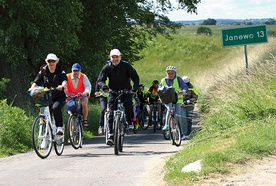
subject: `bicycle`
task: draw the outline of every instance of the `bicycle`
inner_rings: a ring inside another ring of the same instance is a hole
[[[158,104],[155,100],[152,105],[153,105],[152,112],[152,118],[151,122],[153,122],[153,129],[155,133],[158,128],[159,130],[158,123],[158,105],[156,104]]]
[[[149,114],[147,110],[147,103],[142,103],[142,108],[138,113],[137,115],[140,127],[144,130],[146,130],[149,126]]]
[[[52,101],[52,91],[58,90],[55,88],[50,88],[50,89],[42,87],[36,87],[30,94],[32,98],[33,96],[33,91],[39,91],[40,97],[42,97],[38,100],[33,100],[35,101],[35,105],[37,108],[38,106],[40,111],[38,116],[34,119],[34,121],[32,125],[32,141],[34,149],[37,155],[42,159],[47,158],[50,154],[52,149],[52,145],[54,144],[54,148],[57,155],[59,156],[63,153],[64,147],[64,134],[60,135],[56,135],[56,127],[54,119],[50,111],[49,105],[51,105]]]
[[[166,107],[167,112],[166,115],[166,119],[165,124],[169,126],[169,129],[170,137],[172,141],[172,145],[179,146],[181,145],[181,129],[179,121],[178,122],[175,118],[175,105],[176,99],[175,92],[174,88],[172,88],[168,87],[170,88],[165,88],[158,91],[158,93],[162,102],[163,102],[165,107]],[[171,108],[169,105],[171,102]]]
[[[70,114],[69,118],[68,119],[68,136],[70,143],[74,149],[77,149],[82,148],[83,142],[83,131],[84,131],[82,123],[82,117],[83,117],[82,113],[82,109],[81,98],[85,97],[87,96],[82,96],[82,94],[81,93],[77,94],[74,94],[66,93],[67,98],[68,102],[67,101],[67,106],[66,110],[68,114]]]
[[[114,119],[113,123],[114,133],[114,151],[115,155],[118,155],[120,151],[121,152],[123,151],[123,147],[124,137],[125,133],[127,133],[126,126],[126,116],[124,108],[122,104],[121,96],[131,93],[129,90],[120,90],[122,91],[114,92],[116,91],[111,91],[111,93],[117,94],[117,98],[115,100],[115,104],[117,101],[117,110],[114,109]]]

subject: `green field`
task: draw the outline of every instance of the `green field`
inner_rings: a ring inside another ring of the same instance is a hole
[[[154,79],[159,80],[165,76],[165,68],[169,65],[173,65],[177,67],[177,74],[180,76],[187,75],[191,77],[191,81],[196,87],[200,93],[199,101],[197,105],[202,116],[201,124],[202,128],[181,152],[170,158],[166,165],[166,170],[165,179],[169,185],[199,185],[203,184],[205,179],[216,177],[216,175],[231,173],[234,167],[244,164],[248,160],[274,154],[275,156],[276,110],[275,84],[276,78],[276,53],[275,49],[276,45],[276,39],[269,36],[268,43],[251,45],[247,45],[249,73],[247,76],[246,69],[244,47],[242,46],[223,48],[221,41],[221,28],[233,28],[222,26],[212,26],[213,36],[199,36],[195,34],[197,26],[184,26],[177,34],[172,36],[172,41],[160,36],[153,41],[148,42],[150,47],[140,52],[145,57],[134,65],[140,77],[141,81],[149,87]],[[202,171],[198,173],[181,173],[182,167],[197,160],[201,160],[203,165]],[[268,26],[268,31],[275,32],[276,26]]]

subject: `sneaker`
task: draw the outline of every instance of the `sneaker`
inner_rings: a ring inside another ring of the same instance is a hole
[[[103,130],[102,126],[99,126],[98,131],[99,136],[100,135],[103,134]]]
[[[129,124],[128,127],[130,129],[134,129],[134,125],[133,124]]]
[[[41,144],[41,148],[43,149],[46,148],[47,144],[46,138],[43,138],[43,140]]]
[[[135,130],[138,130],[139,128],[139,124],[135,125]]]
[[[169,126],[167,125],[166,125],[161,129],[166,131],[167,130],[169,130]]]
[[[64,132],[63,127],[58,127],[57,130],[56,134],[59,135],[63,135]]]
[[[112,138],[108,138],[106,142],[106,146],[107,145],[111,146],[114,145],[114,140]]]
[[[188,136],[183,135],[181,138],[181,140],[190,140],[190,137]]]

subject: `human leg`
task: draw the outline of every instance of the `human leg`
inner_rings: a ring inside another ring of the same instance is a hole
[[[100,114],[99,123],[98,134],[102,134],[103,133],[104,119],[105,112],[107,108],[107,98],[105,97],[100,97],[100,102],[101,110]]]
[[[186,108],[187,114],[186,112],[187,118],[187,133],[185,134],[189,135],[191,133],[192,127],[192,118],[191,113],[194,109],[194,106],[187,106]]]
[[[130,94],[128,94],[124,96],[123,100],[123,104],[125,108],[126,115],[126,119],[130,128],[134,128],[134,127],[131,121],[131,117],[132,119],[134,114],[133,112],[132,99],[132,95]]]
[[[187,118],[187,114],[186,107],[180,106],[180,104],[176,104],[176,115],[180,116],[179,117],[180,124],[181,128],[182,140],[187,138],[188,134],[187,135],[188,131],[187,133],[188,130],[187,127],[188,129]]]
[[[113,131],[114,111],[115,101],[116,95],[110,94],[109,98],[108,99],[109,114],[108,121],[107,131],[108,137],[106,144],[109,145],[113,145],[114,143],[114,131]]]
[[[62,109],[65,104],[66,97],[58,97],[53,100],[52,108],[52,112],[54,117],[56,126],[57,128],[57,132],[58,134],[62,134],[63,132],[63,122]]]
[[[85,97],[84,98],[83,97],[81,101],[82,107],[83,121],[83,125],[84,127],[88,127],[88,121],[87,123],[88,113],[88,99],[89,98]]]

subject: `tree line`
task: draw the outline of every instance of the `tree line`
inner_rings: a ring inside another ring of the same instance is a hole
[[[177,30],[181,25],[173,22],[169,20],[165,13],[175,8],[170,0],[159,0],[155,1],[141,0],[130,0],[126,1],[118,0],[94,0],[90,1],[82,0],[49,0],[45,1],[41,0],[16,1],[10,0],[1,1],[0,37],[2,42],[0,42],[0,79],[4,78],[11,80],[7,84],[7,91],[5,97],[16,106],[25,107],[26,91],[39,69],[41,65],[45,63],[44,59],[48,53],[55,53],[60,59],[60,63],[67,72],[69,72],[72,64],[77,61],[84,67],[83,70],[94,85],[100,70],[107,60],[110,49],[114,48],[118,48],[122,51],[124,59],[132,63],[140,59],[139,51],[148,46],[146,41],[154,37],[158,34],[169,36],[169,32]],[[190,13],[196,13],[197,10],[196,6],[201,0],[177,0],[177,8]]]

